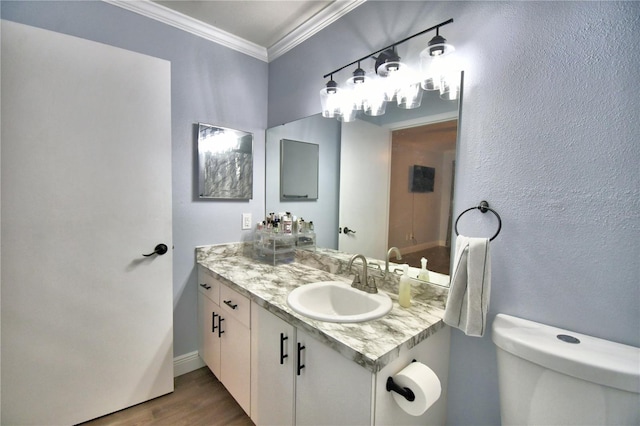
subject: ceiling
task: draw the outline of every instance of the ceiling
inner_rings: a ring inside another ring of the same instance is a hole
[[[272,0],[146,0],[102,0],[108,3],[137,13],[183,30],[262,60],[268,62],[280,56],[360,5],[367,0],[292,0],[286,1]]]
[[[424,149],[425,144],[428,143],[430,151],[443,152],[456,150],[457,130],[457,119],[420,126],[400,129],[392,132],[394,143],[400,143],[406,146],[414,146],[418,149]]]
[[[193,1],[181,0],[159,1],[155,0],[159,4],[263,47],[269,48],[335,1],[310,1],[306,0],[290,1],[266,1],[262,0],[246,1],[242,0],[228,1]]]

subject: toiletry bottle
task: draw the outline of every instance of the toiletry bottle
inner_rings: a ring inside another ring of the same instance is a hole
[[[418,279],[424,281],[429,281],[430,277],[429,276],[429,272],[427,269],[427,259],[423,257],[421,259],[421,268],[420,272],[418,276]]]
[[[292,234],[292,221],[290,212],[286,212],[282,219],[282,225],[283,227],[282,232],[285,234]]]
[[[400,279],[399,286],[399,304],[403,307],[411,307],[411,283],[408,274],[409,265],[404,263],[403,268],[403,274]]]

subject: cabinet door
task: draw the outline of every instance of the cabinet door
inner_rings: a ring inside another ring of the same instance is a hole
[[[251,328],[252,332],[252,401],[251,418],[256,425],[294,425],[294,370],[296,355],[294,349],[296,341],[295,328],[258,305],[252,302]]]
[[[220,379],[224,386],[244,410],[250,415],[250,329],[231,316],[223,313],[219,320],[222,334],[220,338],[221,346],[221,375]]]
[[[348,359],[324,344],[316,340],[304,331],[297,329],[297,344],[301,345],[299,362],[301,367],[299,374],[296,367],[296,394],[295,401],[296,425],[371,425],[371,413],[373,378],[373,374],[353,361]],[[296,345],[295,351],[299,352]]]
[[[218,378],[220,378],[220,370],[221,366],[220,357],[220,340],[218,337],[218,331],[217,327],[219,318],[220,308],[207,297],[199,292],[198,297],[198,308],[199,336],[199,354],[205,363]]]

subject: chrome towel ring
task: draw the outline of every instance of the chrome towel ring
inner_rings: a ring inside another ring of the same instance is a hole
[[[459,235],[458,229],[457,227],[459,219],[460,221],[461,216],[468,212],[477,209],[481,211],[479,212],[485,213],[490,210],[498,219],[498,227],[497,232],[488,240],[490,241],[494,240],[499,234],[501,229],[502,223],[501,219],[498,213],[494,210],[490,208],[488,202],[483,200],[479,205],[467,209],[462,212],[456,219],[454,227],[456,235]]]

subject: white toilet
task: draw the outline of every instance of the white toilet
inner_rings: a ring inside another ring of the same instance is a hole
[[[640,425],[640,348],[624,345],[498,313],[494,321],[492,338],[497,347],[497,357],[502,425]]]

